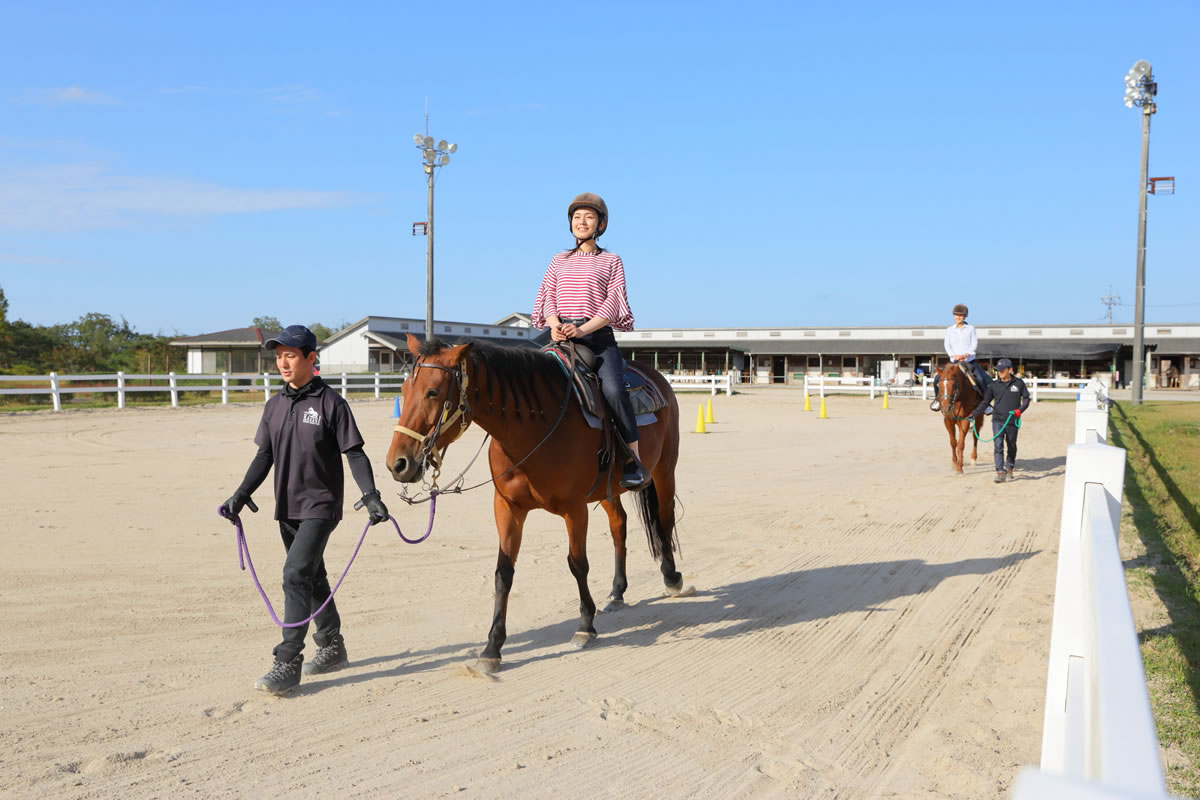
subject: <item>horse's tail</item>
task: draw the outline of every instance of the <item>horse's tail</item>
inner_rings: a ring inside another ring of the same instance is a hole
[[[658,491],[652,479],[644,489],[635,493],[640,517],[646,532],[650,550],[654,560],[660,560],[665,552],[674,552],[678,550],[678,540],[674,523],[669,530],[661,523]]]

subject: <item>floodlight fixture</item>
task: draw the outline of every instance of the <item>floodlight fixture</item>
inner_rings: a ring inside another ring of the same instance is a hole
[[[440,157],[439,164],[441,166],[446,166],[450,161],[449,155],[443,155]]]
[[[455,153],[457,149],[457,143],[451,143],[446,151],[451,154]]]
[[[418,147],[422,147],[424,143],[424,137],[420,133],[416,133],[413,137],[414,142]]]
[[[424,137],[423,143],[426,148],[434,148],[434,141],[432,137],[428,135]]]
[[[448,145],[447,141],[443,139],[439,141],[437,145],[437,149],[443,151],[447,149]]]
[[[1151,64],[1146,60],[1143,59],[1136,62],[1130,70],[1131,74],[1138,78],[1145,76],[1151,72]]]

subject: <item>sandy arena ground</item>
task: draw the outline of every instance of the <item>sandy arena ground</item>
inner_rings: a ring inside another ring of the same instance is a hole
[[[487,678],[469,669],[490,624],[496,543],[489,488],[441,501],[433,535],[423,545],[404,545],[389,527],[374,527],[338,596],[352,667],[308,680],[288,699],[253,690],[279,637],[247,573],[238,571],[233,528],[215,515],[248,466],[260,405],[0,416],[4,638],[0,676],[0,794],[6,797],[77,798],[255,797],[284,792],[297,797],[659,798],[1006,797],[1020,766],[1038,761],[1065,449],[1072,435],[1072,403],[1034,405],[1021,435],[1017,482],[995,486],[988,443],[964,476],[952,474],[942,421],[919,401],[830,397],[828,421],[802,411],[802,395],[786,390],[761,390],[714,401],[715,423],[706,435],[683,434],[680,476],[682,570],[695,596],[667,599],[640,527],[631,519],[629,608],[597,617],[597,645],[579,652],[567,644],[579,621],[561,521],[542,512],[530,516],[516,573],[502,672]],[[425,531],[426,507],[404,507],[382,462],[393,421],[391,400],[353,403],[384,496],[410,537]],[[268,483],[255,498],[267,513],[243,514],[256,566],[276,604],[282,555]],[[590,586],[599,603],[612,583],[612,552],[603,511],[592,512]],[[326,552],[330,573],[340,574],[365,524],[365,512],[349,512]],[[483,435],[475,428],[450,450],[446,476],[465,466]],[[681,395],[684,431],[691,431],[702,395]],[[468,478],[486,478],[482,457]]]

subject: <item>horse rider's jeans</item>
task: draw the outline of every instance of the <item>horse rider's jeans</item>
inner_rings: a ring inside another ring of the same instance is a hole
[[[596,371],[600,380],[602,392],[613,415],[618,431],[625,442],[630,443],[637,441],[639,437],[631,401],[625,388],[624,377],[624,361],[619,349],[611,326],[607,326],[577,339],[593,351],[597,359]]]
[[[994,441],[994,460],[996,472],[1000,472],[1014,468],[1017,454],[1017,438],[1019,430],[1016,424],[1018,419],[1014,417],[1009,418],[1007,427],[1004,427],[1005,419],[998,417],[1002,416],[994,413],[992,422]],[[1007,462],[1005,458],[1005,442],[1007,442]],[[1003,433],[999,433],[1003,426]]]
[[[338,520],[308,519],[304,520],[279,520],[280,531],[287,553],[283,569],[284,611],[283,622],[297,622],[309,616],[329,597],[331,590],[323,559],[323,554],[330,535],[338,524]],[[283,629],[283,640],[273,651],[276,661],[289,662],[303,650],[308,624],[301,626]],[[340,620],[334,601],[330,601],[324,610],[314,621],[316,625],[314,640],[319,647],[327,646],[340,628]]]
[[[983,391],[991,381],[983,369],[976,360],[972,359],[967,362],[972,371],[980,391]]]

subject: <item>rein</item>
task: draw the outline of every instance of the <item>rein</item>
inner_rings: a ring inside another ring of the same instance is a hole
[[[990,438],[983,438],[978,432],[975,427],[975,422],[972,417],[970,424],[971,430],[978,439],[984,442],[989,442],[993,441],[1001,435],[1010,422],[1015,418],[1015,427],[1019,430],[1021,426],[1021,419],[1018,417],[1014,417],[1014,412],[1009,412],[1008,416],[999,430]]]
[[[449,398],[445,401],[441,417],[428,434],[422,435],[404,426],[397,424],[394,430],[422,442],[423,465],[434,465],[433,480],[428,486],[428,496],[421,498],[408,497],[405,485],[401,487],[400,499],[410,505],[414,505],[433,500],[437,495],[451,493],[460,494],[486,485],[510,473],[530,458],[551,437],[563,420],[570,404],[572,389],[571,383],[575,360],[574,348],[572,348],[571,370],[567,373],[563,404],[555,421],[547,433],[526,455],[499,475],[465,488],[461,485],[467,472],[477,459],[491,434],[486,435],[475,455],[463,470],[451,481],[449,488],[439,489],[436,483],[440,474],[441,462],[447,448],[462,435],[470,424],[467,415],[472,412],[466,397],[466,389],[469,383],[468,375],[460,366],[453,368],[426,362],[416,363],[413,373],[420,367],[436,368],[449,373],[459,386],[459,401],[457,409],[451,415]],[[437,454],[434,446],[443,426],[460,419],[459,431]]]
[[[315,612],[301,622],[285,623],[279,619],[262,586],[254,568],[251,558],[242,523],[238,515],[227,515],[224,506],[218,508],[218,514],[235,525],[240,569],[245,571],[248,565],[254,583],[269,612],[272,619],[277,626],[284,628],[292,628],[304,626],[320,615],[332,600],[344,580],[360,549],[371,526],[368,522],[345,568],[327,598]],[[416,539],[409,539],[403,533],[394,517],[388,517],[395,527],[397,533],[402,540],[410,544],[418,544],[428,538],[432,530],[436,502],[431,502],[428,528],[424,535]],[[257,507],[251,502],[247,504],[253,511],[257,511]]]

